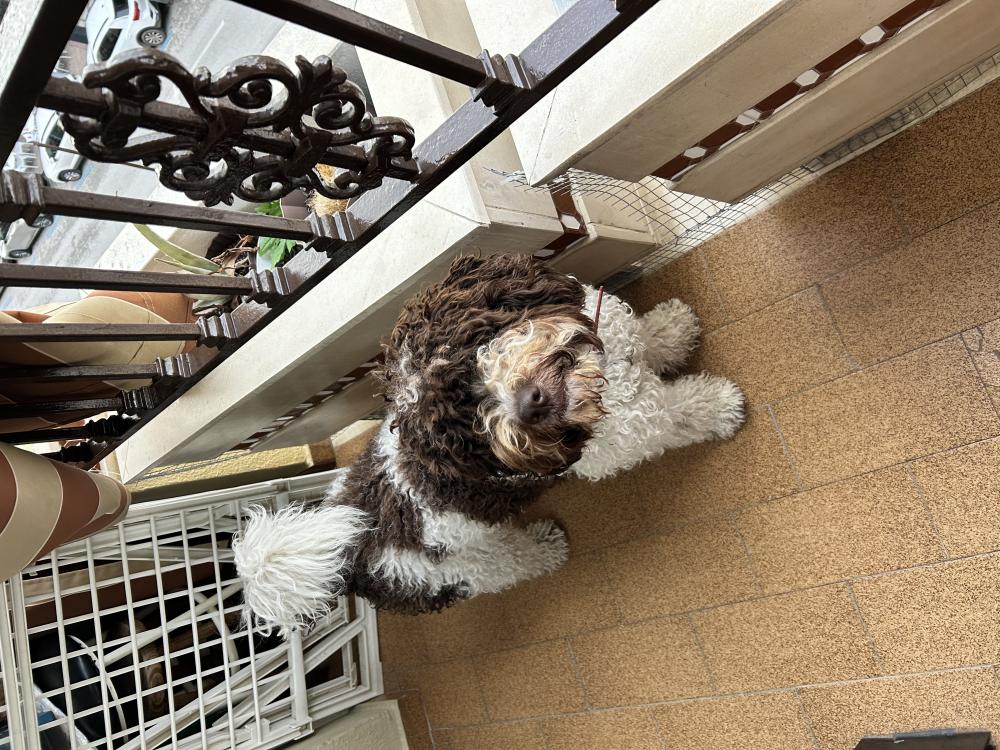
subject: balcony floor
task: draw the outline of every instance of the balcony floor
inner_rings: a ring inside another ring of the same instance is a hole
[[[572,560],[561,573],[424,618],[381,616],[381,646],[389,695],[400,699],[413,750],[567,749],[850,750],[862,735],[946,726],[1000,728],[1000,551],[1000,223],[1000,84],[994,84],[789,196],[784,201],[626,289],[622,295],[641,311],[675,295],[693,304],[707,329],[693,367],[725,374],[744,386],[752,408],[748,424],[734,440],[678,451],[612,482],[561,484],[531,513],[561,518],[571,536]]]

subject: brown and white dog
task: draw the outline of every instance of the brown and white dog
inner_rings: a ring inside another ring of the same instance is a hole
[[[604,295],[596,326],[597,291],[527,256],[504,255],[456,260],[447,278],[408,301],[385,347],[385,363],[380,373],[389,409],[381,431],[357,462],[332,486],[325,503],[315,509],[289,508],[271,516],[257,509],[233,546],[248,608],[256,625],[282,631],[311,625],[340,593],[357,592],[379,608],[415,613],[437,610],[480,593],[501,591],[519,581],[556,570],[567,560],[566,534],[552,521],[539,521],[522,528],[511,523],[555,475],[567,474],[595,480],[609,477],[668,449],[734,434],[743,421],[743,395],[733,383],[714,376],[696,375],[664,380],[680,368],[697,343],[700,327],[692,309],[675,299],[639,317],[613,295]]]

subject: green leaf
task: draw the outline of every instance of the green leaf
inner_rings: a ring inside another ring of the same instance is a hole
[[[147,226],[140,224],[133,224],[137,231],[161,252],[170,258],[179,266],[189,272],[199,274],[217,273],[222,270],[220,265],[210,260],[189,251],[161,237]]]
[[[255,213],[273,216],[282,216],[280,203],[277,199],[268,203],[258,205],[255,209]]]
[[[263,257],[271,264],[275,266],[283,260],[294,248],[296,244],[295,240],[266,237],[260,237],[258,240],[258,253]]]

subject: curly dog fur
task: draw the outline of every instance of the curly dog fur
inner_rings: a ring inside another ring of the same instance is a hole
[[[380,608],[412,613],[433,611],[478,594],[499,591],[521,580],[555,571],[567,560],[566,534],[551,520],[521,528],[510,522],[559,474],[599,480],[673,448],[734,434],[743,421],[743,395],[733,383],[707,374],[663,380],[678,370],[697,344],[700,327],[692,309],[675,299],[639,317],[613,295],[604,296],[596,333],[593,319],[596,291],[528,256],[502,255],[485,258],[458,258],[447,277],[407,302],[385,346],[385,363],[379,374],[389,407],[382,429],[357,462],[335,483],[322,507],[311,512],[296,508],[271,515],[255,513],[233,546],[248,608],[258,625],[283,631],[308,626],[326,612],[334,596],[355,591]]]

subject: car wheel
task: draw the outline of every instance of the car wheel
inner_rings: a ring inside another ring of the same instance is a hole
[[[150,27],[140,31],[137,37],[138,42],[145,47],[159,47],[166,40],[166,33],[163,28],[155,27]]]
[[[80,180],[82,176],[82,170],[75,168],[61,170],[58,174],[58,179],[62,182],[74,182]]]
[[[51,226],[53,222],[53,216],[46,214],[39,214],[31,224],[32,227],[39,228],[45,228]]]
[[[8,250],[7,255],[10,258],[15,260],[30,257],[32,253],[30,249],[17,249],[13,250]]]

